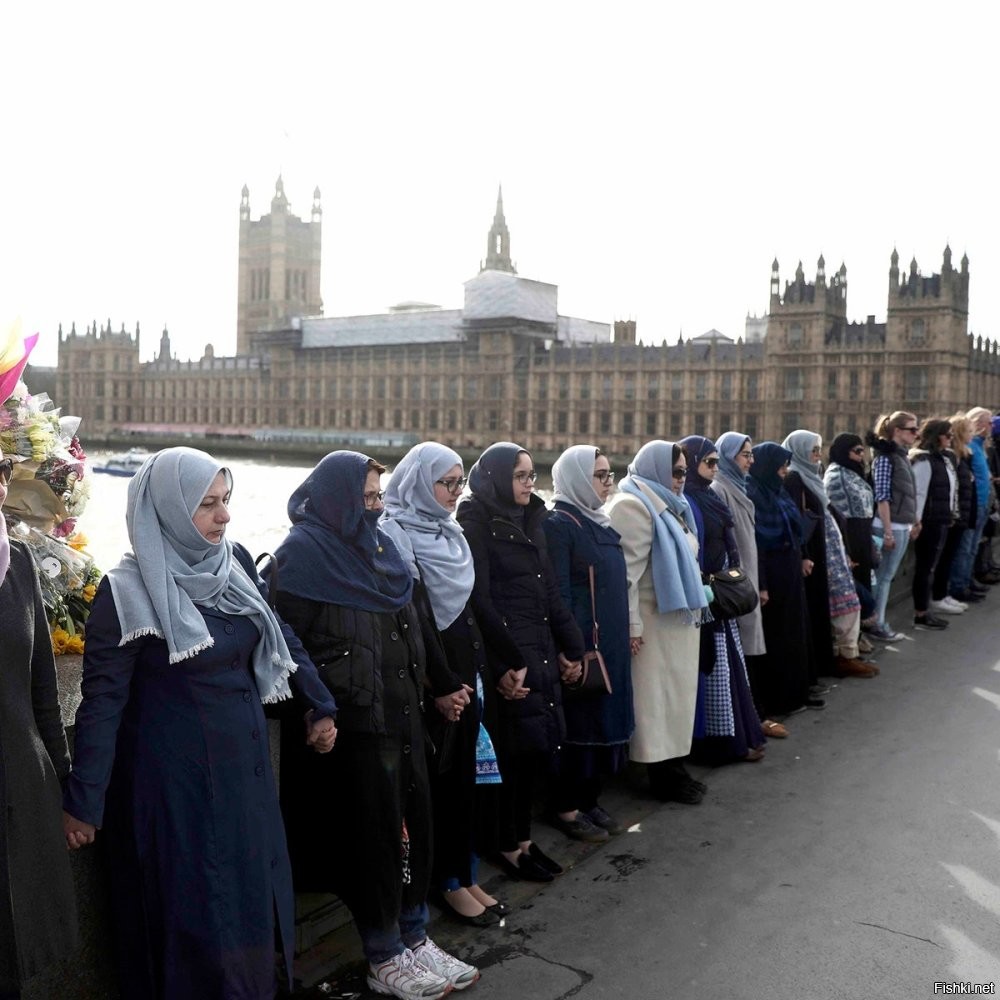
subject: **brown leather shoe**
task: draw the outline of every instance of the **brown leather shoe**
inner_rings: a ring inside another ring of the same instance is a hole
[[[839,655],[836,659],[837,676],[844,677],[872,678],[879,673],[878,668],[874,665],[856,658],[850,659]]]
[[[760,724],[764,735],[770,738],[778,738],[783,739],[788,737],[789,733],[787,728],[782,724],[772,720],[765,720]]]

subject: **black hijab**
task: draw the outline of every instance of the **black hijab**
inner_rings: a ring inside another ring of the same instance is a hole
[[[858,434],[842,433],[834,438],[829,449],[829,459],[831,463],[835,463],[856,473],[862,477],[866,476],[864,463],[851,455],[851,449],[864,444],[862,439]]]
[[[514,501],[513,488],[513,471],[520,454],[529,454],[525,449],[511,442],[497,442],[485,450],[470,471],[468,484],[471,495],[479,500],[493,515],[518,522],[522,521],[525,508]]]

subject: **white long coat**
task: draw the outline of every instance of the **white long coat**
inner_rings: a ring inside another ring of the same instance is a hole
[[[613,527],[619,532],[626,561],[629,586],[630,637],[643,637],[643,647],[632,659],[632,675],[635,717],[635,728],[630,746],[630,758],[636,762],[650,763],[686,756],[691,747],[698,686],[699,628],[685,622],[685,612],[657,612],[650,558],[654,528],[649,512],[639,499],[627,493],[617,493],[608,507]],[[658,513],[666,508],[662,501],[650,492],[646,492]],[[690,531],[686,536],[696,557],[698,548],[697,537]]]

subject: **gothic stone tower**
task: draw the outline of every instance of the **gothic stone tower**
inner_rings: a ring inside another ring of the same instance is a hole
[[[481,262],[480,272],[488,270],[501,271],[517,274],[517,269],[510,257],[510,234],[505,219],[502,200],[502,185],[498,190],[497,202],[494,220],[488,236],[487,253],[485,260]]]
[[[887,409],[909,409],[921,418],[935,414],[946,415],[969,406],[968,400],[976,398],[975,387],[970,384],[970,347],[968,334],[969,260],[963,255],[959,271],[953,269],[951,247],[945,246],[941,274],[921,275],[915,258],[910,262],[909,273],[900,277],[898,252],[893,250],[889,275],[885,365],[889,373],[886,401]],[[991,398],[982,405],[994,405]]]
[[[314,191],[310,222],[305,222],[290,212],[281,176],[277,180],[270,213],[255,221],[250,218],[249,190],[244,184],[240,209],[237,342],[237,355],[250,351],[249,334],[261,331],[286,328],[293,317],[323,314],[320,290],[322,212],[318,187]]]
[[[823,371],[827,361],[825,354],[830,332],[846,324],[846,267],[842,266],[827,284],[824,258],[819,256],[815,282],[806,282],[800,260],[793,282],[786,282],[784,296],[779,293],[779,261],[773,260],[771,277],[769,316],[765,348],[764,397],[768,404],[762,439],[781,440],[792,430],[804,426],[805,414],[815,415],[818,400],[826,399]],[[824,433],[823,428],[809,428]]]

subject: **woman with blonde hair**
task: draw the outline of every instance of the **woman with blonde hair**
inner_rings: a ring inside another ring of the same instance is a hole
[[[985,452],[985,438],[990,434],[992,416],[990,411],[981,406],[971,408],[965,415],[972,425],[972,436],[970,442],[970,462],[975,481],[974,523],[969,532],[962,535],[952,564],[949,589],[953,597],[963,602],[967,593],[984,593],[987,588],[977,584],[973,577],[975,558],[988,515],[992,489],[988,463]]]
[[[917,438],[917,417],[907,411],[896,411],[891,414],[880,416],[867,439],[875,454],[872,471],[876,512],[873,522],[873,535],[882,542],[881,559],[875,575],[876,624],[867,631],[871,637],[888,642],[897,641],[904,636],[888,626],[885,616],[892,581],[901,563],[910,540],[918,537],[920,529],[916,513],[916,485],[907,454]]]

